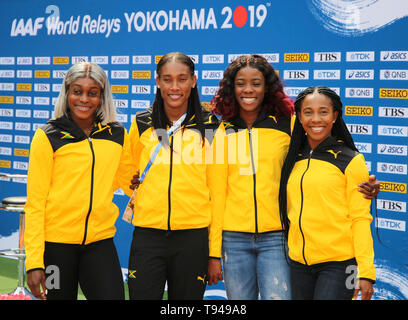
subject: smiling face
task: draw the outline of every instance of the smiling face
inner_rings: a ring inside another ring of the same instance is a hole
[[[331,99],[325,95],[315,92],[314,93],[307,95],[303,100],[301,104],[299,119],[303,127],[307,134],[307,138],[310,146],[313,149],[324,140],[331,135],[331,130],[339,112],[334,111]]]
[[[191,74],[191,72],[188,66],[182,63],[175,61],[170,61],[162,66],[159,76],[156,79],[157,86],[160,88],[166,114],[176,114],[180,113],[182,114],[187,111],[188,101],[192,89],[196,84],[196,76]]]
[[[99,105],[101,100],[101,93],[102,91],[100,85],[92,79],[88,78],[79,78],[71,83],[69,87],[68,96],[68,105],[72,119],[73,119],[82,129],[83,125],[88,125],[93,123],[95,116],[95,112]]]
[[[257,69],[250,67],[244,67],[239,70],[236,75],[234,81],[234,89],[235,97],[240,107],[239,111],[240,115],[243,120],[248,117],[255,118],[255,120],[261,108],[265,93],[265,80],[262,72]]]

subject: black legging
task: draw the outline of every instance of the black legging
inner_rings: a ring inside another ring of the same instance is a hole
[[[46,242],[45,246],[44,259],[47,279],[46,284],[48,292],[47,297],[48,300],[76,300],[78,292],[78,282],[86,298],[90,300],[97,299],[124,299],[124,287],[122,274],[120,265],[115,246],[112,238],[85,245],[66,244]]]

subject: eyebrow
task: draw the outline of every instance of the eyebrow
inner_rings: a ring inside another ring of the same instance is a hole
[[[73,86],[84,87],[82,85],[74,83],[75,84],[71,84],[71,86]],[[93,86],[89,88],[92,89],[97,88],[95,89],[100,89],[100,87],[98,86]]]

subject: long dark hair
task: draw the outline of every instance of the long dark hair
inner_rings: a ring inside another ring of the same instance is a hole
[[[152,124],[158,135],[159,140],[165,145],[169,146],[169,140],[167,134],[161,134],[166,132],[166,126],[172,126],[164,110],[164,103],[162,97],[160,88],[157,88],[155,99],[152,106]],[[202,113],[203,110],[201,106],[197,84],[192,89],[188,100],[187,115],[182,124],[182,128],[194,115],[194,118],[197,128],[201,135],[202,139],[204,138],[204,127]],[[189,69],[192,77],[195,73],[195,66],[190,57],[180,52],[171,52],[163,56],[159,61],[156,68],[157,77],[160,77],[162,68],[166,63],[175,61],[186,65]]]
[[[342,117],[342,109],[343,105],[338,94],[329,88],[324,86],[319,86],[317,87],[310,87],[301,92],[297,97],[294,104],[295,107],[296,117],[288,153],[285,160],[282,168],[280,184],[279,197],[280,216],[286,239],[288,235],[289,223],[287,215],[287,183],[291,172],[294,166],[298,154],[307,142],[307,137],[299,119],[301,109],[301,105],[305,97],[316,92],[324,95],[331,99],[333,110],[338,112],[337,118],[332,128],[331,135],[337,139],[343,141],[343,143],[354,151],[358,151],[356,147],[349,131]]]
[[[234,88],[234,83],[237,72],[244,67],[250,67],[258,70],[263,74],[265,81],[265,92],[264,99],[261,106],[261,110],[268,109],[269,113],[279,119],[280,115],[289,119],[293,113],[293,101],[284,93],[282,84],[279,77],[269,62],[262,56],[255,54],[251,55],[243,55],[235,59],[227,68],[224,72],[223,78],[220,82],[218,91],[211,102],[211,111],[216,114],[222,116],[222,118],[228,120],[239,114],[239,104],[235,97]]]

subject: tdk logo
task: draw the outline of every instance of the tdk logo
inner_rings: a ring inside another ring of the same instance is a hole
[[[355,145],[357,149],[360,153],[371,153],[372,151],[372,144],[370,143],[355,142]]]
[[[340,70],[314,70],[314,74],[313,72],[314,78],[316,80],[339,80],[340,78]]]
[[[408,127],[406,126],[389,126],[379,125],[378,128],[378,135],[385,136],[390,136],[407,137],[408,135]]]
[[[346,61],[351,62],[363,62],[374,61],[374,51],[363,51],[359,52],[347,52],[346,55]]]
[[[407,222],[398,220],[381,218],[377,218],[376,220],[376,224],[378,228],[382,228],[392,230],[405,232],[406,230],[406,223]]]

